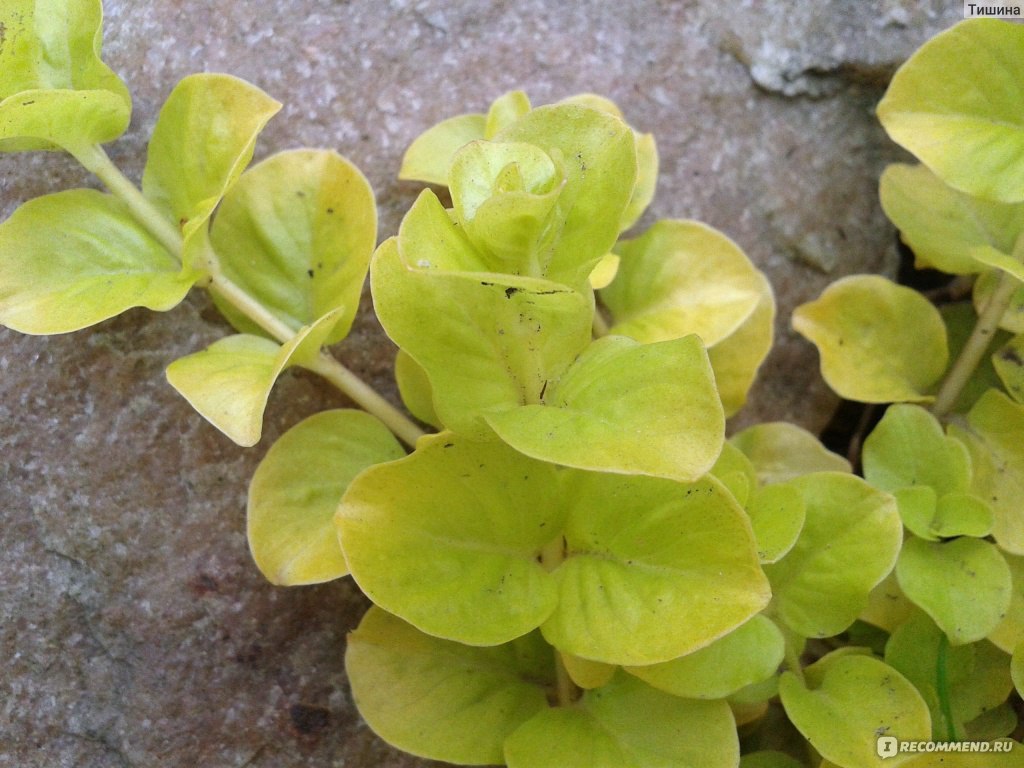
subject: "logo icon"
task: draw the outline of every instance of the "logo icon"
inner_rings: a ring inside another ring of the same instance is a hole
[[[893,757],[898,754],[898,741],[896,737],[892,736],[879,736],[877,742],[876,747],[877,753],[881,758],[885,759]]]

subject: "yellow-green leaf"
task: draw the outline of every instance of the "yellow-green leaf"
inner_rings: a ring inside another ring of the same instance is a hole
[[[425,635],[406,623],[372,606],[356,630],[349,635],[345,657],[345,668],[355,702],[363,718],[380,737],[399,749],[422,757],[472,765],[503,763],[502,752],[504,739],[535,714],[549,709],[544,689],[553,684],[554,659],[550,648],[535,633],[497,647],[477,648]]]
[[[1006,202],[1024,202],[1024,117],[1019,108],[1024,99],[1024,27],[996,19],[969,19],[929,40],[898,70],[878,108],[878,116],[890,137],[914,154],[948,184],[975,196]]]
[[[395,377],[401,398],[406,407],[413,416],[423,422],[440,429],[441,423],[434,409],[431,386],[425,370],[407,353],[400,349],[396,354],[395,365]]]
[[[486,414],[485,418],[503,440],[522,452],[538,459],[580,468],[631,474],[645,474],[685,481],[693,480],[710,470],[720,452],[724,436],[724,420],[706,353],[696,335],[654,344],[638,344],[629,338],[609,336],[594,341],[562,376],[547,387],[541,397],[543,404],[530,404]]]
[[[177,359],[167,368],[166,375],[170,384],[182,394],[203,417],[238,444],[246,447],[255,445],[261,437],[263,413],[273,384],[284,369],[293,364],[310,364],[329,335],[340,313],[340,309],[328,314],[310,326],[305,326],[283,346],[261,336],[240,334],[221,339],[202,351]]]
[[[1024,334],[1018,334],[992,356],[992,364],[1008,393],[1017,403],[1024,403]]]
[[[6,0],[0,10],[0,110],[0,151],[50,150],[62,147],[75,153],[95,144],[108,142],[120,136],[128,127],[132,102],[124,83],[100,58],[102,38],[102,8],[100,0]]]
[[[971,255],[971,249],[985,244],[1005,253],[1011,253],[1018,238],[1024,230],[1024,204],[1006,204],[976,198],[951,188],[923,165],[892,164],[885,169],[880,182],[880,199],[886,214],[900,231],[901,237],[914,252],[917,266],[935,268],[952,274],[970,274],[982,271],[987,268]]]
[[[817,300],[798,306],[793,314],[792,327],[817,346],[821,359],[822,374],[831,388],[843,397],[863,402],[920,402],[932,400],[929,392],[944,372],[948,361],[946,329],[938,310],[917,291],[896,284],[881,276],[859,275],[841,279],[828,287]]]
[[[144,193],[188,239],[195,233],[205,229],[206,222],[224,195],[237,180],[252,157],[257,136],[267,122],[282,106],[255,86],[229,75],[204,73],[188,76],[178,83],[161,109],[150,143],[142,183]]]
[[[780,683],[780,695],[787,714],[793,723],[823,757],[842,768],[881,768],[905,763],[912,755],[901,754],[883,758],[877,752],[878,737],[885,736],[906,740],[925,740],[931,737],[931,725],[928,707],[915,687],[895,669],[870,656],[834,652],[805,669],[806,683],[791,672],[783,673]]]
[[[225,196],[209,233],[223,274],[243,289],[282,322],[296,330],[339,307],[343,309],[327,344],[336,343],[348,333],[356,312],[376,238],[376,208],[372,190],[362,173],[347,160],[329,150],[299,149],[276,154],[245,172]],[[259,328],[214,293],[214,300],[239,331],[260,334]]]
[[[171,309],[184,298],[195,279],[181,273],[180,265],[131,215],[123,202],[94,190],[78,189],[43,196],[23,204],[0,228],[0,323],[18,331],[33,334],[52,334],[78,330],[114,316],[131,307],[142,306],[159,311]]]
[[[348,571],[334,523],[334,514],[343,493],[357,474],[372,465],[400,458],[406,454],[393,435],[379,420],[364,412],[352,410],[330,410],[311,416],[290,429],[275,442],[258,466],[249,486],[247,512],[247,533],[251,552],[258,568],[271,583],[290,586],[323,582],[346,575]]]
[[[850,462],[825,448],[813,434],[802,428],[787,422],[771,422],[752,426],[732,436],[729,441],[749,458],[756,472],[758,481],[762,484],[782,483],[813,472],[851,472]]]
[[[458,150],[470,142],[484,138],[486,117],[482,114],[464,114],[444,120],[417,137],[405,152],[399,172],[399,178],[405,180],[415,180],[444,186],[448,184],[448,172],[451,159]]]

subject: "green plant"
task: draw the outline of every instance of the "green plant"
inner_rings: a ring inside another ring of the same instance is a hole
[[[64,149],[97,175],[112,194],[70,189],[27,202],[0,226],[0,323],[29,334],[74,331],[135,306],[169,310],[194,286],[205,287],[237,333],[169,365],[167,378],[209,421],[242,446],[258,442],[267,394],[283,368],[296,364],[321,374],[368,411],[328,410],[293,426],[267,453],[249,486],[248,537],[257,566],[274,584],[310,584],[350,575],[375,604],[349,639],[345,663],[359,711],[381,736],[405,751],[458,763],[545,766],[859,766],[880,764],[876,738],[1002,740],[1017,729],[1010,682],[1024,688],[1023,544],[1024,448],[1020,338],[998,337],[997,325],[1020,335],[1024,188],[1011,160],[1024,152],[1024,121],[999,99],[1017,99],[1024,74],[1024,38],[1003,24],[964,24],[924,47],[897,76],[879,114],[896,139],[910,120],[910,149],[930,104],[928,152],[965,121],[1010,128],[956,164],[963,137],[926,169],[896,166],[882,180],[883,204],[921,261],[957,274],[983,273],[973,285],[981,316],[960,305],[940,312],[918,294],[877,277],[848,278],[797,311],[793,323],[821,350],[824,375],[842,395],[870,402],[895,402],[865,442],[862,478],[810,434],[784,422],[759,425],[725,439],[725,418],[739,409],[770,345],[775,302],[766,279],[726,236],[694,221],[670,220],[623,240],[653,197],[658,166],[654,139],[633,130],[609,101],[589,94],[534,108],[519,91],[498,98],[487,113],[454,117],[425,132],[408,150],[400,175],[449,188],[450,209],[429,189],[420,194],[396,234],[377,247],[373,195],[360,173],[332,151],[283,152],[247,170],[257,135],[279,106],[261,91],[225,74],[187,77],[171,94],[154,129],[140,191],[113,166],[100,146],[126,130],[130,104],[124,84],[99,60],[100,2],[18,0],[5,6],[0,21],[23,42],[0,50],[0,150]],[[404,402],[430,435],[357,380],[323,349],[348,333],[368,267],[377,317],[399,348],[395,372]],[[988,98],[962,103],[957,89],[930,96],[953,46],[997,51],[1010,76],[990,78]],[[904,754],[888,763],[930,767],[936,758]],[[992,336],[998,346],[992,371],[977,366]],[[948,370],[947,337],[966,337]],[[1020,762],[1022,750],[985,757]]]

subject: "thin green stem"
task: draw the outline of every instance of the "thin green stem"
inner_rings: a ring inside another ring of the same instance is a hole
[[[164,217],[142,193],[113,163],[100,145],[91,145],[73,153],[77,160],[88,170],[95,174],[111,192],[125,203],[136,220],[144,227],[172,254],[180,261],[183,245],[181,233]]]
[[[397,409],[331,355],[322,352],[310,369],[334,385],[365,410],[378,418],[400,439],[412,448],[416,442],[425,433]]]
[[[556,689],[557,702],[559,706],[568,706],[572,704],[579,698],[580,690],[571,679],[561,653],[558,649],[554,649]],[[558,536],[543,547],[540,553],[540,564],[548,572],[554,571],[564,562],[566,553],[565,549],[566,543],[563,536]]]
[[[943,381],[932,407],[932,412],[938,417],[942,417],[951,411],[963,389],[976,369],[998,327],[998,323],[1006,311],[1019,284],[1018,280],[1008,273],[1001,272],[997,285],[981,313],[967,342]]]
[[[804,674],[800,659],[800,654],[790,641],[788,636],[784,645],[785,651],[785,659],[788,670],[795,674],[802,683],[804,682]]]
[[[109,159],[102,147],[94,145],[77,150],[73,153],[82,165],[95,174],[113,194],[125,202],[134,218],[144,227],[181,263],[183,256],[184,243],[181,234],[123,173]],[[358,377],[328,354],[322,352],[310,368],[326,379],[357,404],[380,419],[404,442],[413,447],[423,431]],[[295,330],[282,321],[221,271],[216,255],[207,242],[203,262],[210,273],[210,282],[207,288],[232,306],[282,344],[295,336]]]

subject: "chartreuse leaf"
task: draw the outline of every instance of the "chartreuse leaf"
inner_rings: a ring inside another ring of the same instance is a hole
[[[470,142],[485,138],[484,133],[486,118],[484,114],[464,114],[447,119],[433,126],[416,138],[405,152],[398,175],[399,179],[420,181],[445,186],[448,182],[448,170],[452,158],[457,151]]]
[[[769,284],[734,242],[718,231],[696,221],[663,220],[636,239],[621,241],[614,248],[622,259],[616,279],[600,294],[615,319],[610,332],[628,336],[644,343],[662,341],[696,333],[709,348],[720,392],[729,414],[738,410],[771,343],[774,302]]]
[[[930,486],[938,496],[950,492],[968,490],[971,478],[970,456],[965,446],[959,441],[944,434],[937,419],[920,406],[896,404],[889,407],[880,421],[865,441],[863,455],[865,480],[881,490],[894,491],[909,486]]]
[[[464,274],[406,268],[398,252],[395,239],[389,239],[379,247],[371,266],[371,283],[377,315],[388,335],[424,369],[431,385],[435,412],[446,427],[471,436],[486,436],[492,432],[483,420],[483,414],[541,400],[549,381],[557,380],[589,342],[591,336],[592,298],[550,282],[483,273]]]
[[[870,592],[867,607],[859,614],[859,619],[891,633],[894,629],[900,625],[916,610],[913,604],[905,596],[899,586],[895,573],[891,573]]]
[[[893,632],[885,648],[885,661],[912,682],[930,709],[934,739],[942,741],[965,738],[964,725],[1005,701],[1012,688],[1006,654],[987,641],[952,647],[940,628],[923,612],[918,611]]]
[[[352,410],[330,410],[311,416],[290,429],[275,442],[258,466],[248,487],[247,530],[250,548],[258,568],[271,583],[285,585],[314,584],[345,576],[348,570],[339,542],[333,517],[342,494],[356,475],[371,465],[401,458],[405,452],[392,434],[379,420],[364,412]]]
[[[566,653],[560,653],[562,661],[572,681],[582,689],[587,690],[603,686],[609,682],[615,673],[617,666],[582,658]]]
[[[970,249],[970,256],[981,264],[998,270],[1012,276],[1019,282],[1024,282],[1024,265],[1021,261],[1021,257],[1012,256],[987,245],[982,245]]]
[[[899,584],[905,595],[924,610],[948,636],[951,643],[958,645],[982,639],[995,629],[1008,611],[1011,595],[1011,575],[1005,560],[993,544],[979,539],[964,537],[935,544],[911,536],[904,544],[896,568]]]
[[[776,615],[797,634],[804,637],[827,637],[840,633],[850,625],[867,605],[869,593],[892,569],[900,549],[902,528],[894,498],[873,488],[858,477],[844,473],[818,472],[789,481],[802,492],[806,510],[805,523],[794,546],[781,560],[764,568],[773,589]]]
[[[733,333],[749,317],[760,300],[762,289],[760,274],[738,246],[717,230],[695,221],[662,220],[637,239],[620,241],[614,249],[622,259],[616,279],[600,295],[614,317],[611,333],[629,336],[643,343],[668,340],[695,333],[710,347]]]
[[[92,325],[138,305],[163,312],[177,305],[184,297],[195,280],[181,274],[180,265],[131,215],[124,203],[113,197],[93,190],[77,189],[46,195],[23,204],[0,228],[0,323],[24,334],[50,334],[68,332]]]
[[[534,633],[497,647],[477,648],[425,635],[410,625],[376,607],[371,607],[356,630],[348,636],[345,667],[360,714],[380,737],[397,748],[422,757],[471,765],[503,763],[504,739],[532,717],[548,709],[546,689],[553,684],[554,661],[550,648]]]
[[[969,196],[948,186],[923,165],[892,164],[885,169],[880,182],[881,203],[886,214],[899,230],[903,241],[914,251],[916,266],[933,268],[954,274],[971,274],[984,271],[987,267],[972,256],[972,249],[986,244],[1006,254],[1012,253],[1017,239],[1024,230],[1024,204],[1000,203]]]
[[[897,71],[878,109],[878,116],[889,135],[925,163],[949,185],[973,195],[1005,202],[1024,202],[1024,118],[1018,108],[1024,97],[1024,28],[993,19],[971,19],[929,40]]]
[[[761,364],[767,356],[772,345],[776,310],[774,297],[768,280],[761,275],[762,291],[760,300],[747,320],[733,333],[713,346],[708,351],[722,402],[728,417],[733,415],[743,407]]]
[[[394,374],[401,398],[406,407],[413,416],[421,421],[435,427],[440,428],[441,423],[434,409],[430,382],[423,368],[406,352],[399,350],[396,356]]]
[[[635,678],[619,673],[608,685],[585,693],[577,706],[544,709],[510,735],[505,742],[505,762],[511,768],[733,768],[739,760],[739,745],[731,713],[725,701],[697,701],[678,698],[651,688]]]
[[[1010,698],[997,706],[987,710],[977,717],[965,724],[966,735],[968,740],[992,741],[1006,738],[1016,730],[1018,725],[1018,715]],[[1002,660],[1003,671],[1005,676],[1006,661],[1004,656]]]
[[[150,141],[142,182],[143,192],[189,240],[194,233],[204,232],[206,222],[224,195],[237,180],[252,157],[257,135],[282,105],[256,87],[230,75],[202,73],[189,76],[180,81],[162,107]]]
[[[349,486],[335,518],[352,575],[369,599],[429,634],[473,645],[494,645],[507,642],[539,626],[553,612],[558,600],[556,583],[538,561],[538,552],[564,529],[565,505],[556,503],[558,482],[554,467],[522,456],[500,443],[475,443],[447,432],[421,439],[415,452],[407,458],[368,469]]]
[[[423,439],[409,458],[369,469],[353,481],[339,508],[337,522],[353,578],[374,602],[433,635],[476,645],[503,643],[540,625],[547,640],[566,653],[609,664],[645,664],[668,660],[703,646],[752,617],[768,600],[767,584],[757,564],[750,530],[741,511],[716,481],[706,480],[690,485],[641,476],[607,475],[564,470],[528,458],[499,442],[475,443],[450,433]]]
[[[613,253],[609,253],[604,256],[590,274],[589,281],[592,289],[597,290],[605,287],[611,283],[617,274],[620,263],[620,257]]]
[[[528,143],[479,141],[470,143],[455,154],[450,171],[450,188],[455,218],[471,242],[495,271],[542,277],[545,271],[538,257],[559,233],[557,227],[551,227],[552,217],[565,181],[563,167],[540,148]]]
[[[1024,751],[1020,742],[1009,739],[998,739],[1003,750],[997,754],[991,751],[934,751],[914,756],[902,765],[906,768],[1024,768]]]
[[[992,363],[1008,394],[1018,403],[1024,403],[1024,334],[1019,334],[998,350],[992,358]]]
[[[843,278],[831,284],[817,300],[798,306],[793,314],[793,328],[817,346],[820,355],[822,375],[831,388],[843,397],[863,402],[929,401],[928,392],[944,372],[948,359],[946,331],[938,310],[918,292],[876,275],[858,275]]]
[[[766,750],[742,755],[738,768],[804,768],[802,764],[794,758],[783,752]]]
[[[684,698],[707,699],[723,698],[745,687],[762,681],[775,674],[784,656],[784,637],[772,621],[763,615],[758,615],[733,631],[695,652],[667,662],[639,667],[625,667],[626,671],[658,689]]]
[[[814,472],[851,472],[850,463],[844,458],[826,449],[812,433],[796,425],[786,422],[772,422],[752,426],[732,436],[729,441],[749,458],[756,472],[758,481],[762,484],[784,482]]]
[[[789,483],[777,483],[756,489],[746,507],[756,539],[759,559],[763,563],[774,563],[786,555],[796,542],[805,522],[806,506],[800,489]]]
[[[575,287],[584,286],[591,271],[615,243],[623,215],[632,195],[637,175],[637,162],[633,132],[623,121],[608,113],[570,104],[561,104],[535,108],[494,136],[494,141],[532,144],[543,150],[561,170],[564,180],[552,213],[551,226],[559,231],[550,245],[534,256],[540,274],[533,275]]]
[[[51,150],[61,147],[77,153],[93,145],[108,142],[120,136],[129,125],[131,102],[126,86],[100,58],[102,35],[102,8],[100,0],[6,0],[0,11],[0,29],[4,30],[0,44],[0,151]]]
[[[725,442],[722,447],[722,451],[710,471],[713,475],[721,481],[741,506],[746,507],[752,492],[756,487],[756,479],[754,467],[748,458],[738,449],[729,442]]]
[[[878,736],[892,736],[902,740],[926,740],[932,735],[928,706],[911,682],[890,666],[870,656],[833,652],[805,669],[805,683],[792,672],[783,673],[780,683],[780,696],[789,718],[822,756],[841,768],[864,768],[903,764],[910,755],[901,754],[885,759],[877,755]]]
[[[950,424],[949,433],[966,444],[971,454],[973,469],[972,492],[989,504],[994,514],[992,533],[999,547],[1018,556],[1024,554],[1024,517],[1020,513],[1024,490],[1024,440],[1020,439],[1024,431],[1024,405],[1015,403],[1002,393],[991,390],[979,399],[968,414],[966,426]]]
[[[201,415],[240,446],[256,445],[261,436],[263,414],[272,386],[282,371],[292,364],[309,364],[331,332],[341,310],[336,309],[312,325],[303,327],[292,339],[282,345],[260,336],[240,334],[221,339],[202,351],[178,359],[169,365],[166,372],[169,383],[183,395]]]
[[[614,664],[645,665],[671,660],[700,648],[747,621],[767,604],[770,597],[767,581],[757,563],[753,538],[747,520],[728,492],[711,477],[687,485],[651,477],[576,472],[564,475],[563,504],[570,505],[565,526],[565,561],[552,572],[559,589],[558,607],[541,627],[546,639],[561,650],[582,657]]]
[[[548,386],[542,402],[485,414],[485,418],[499,436],[516,449],[536,458],[579,468],[652,475],[685,481],[693,480],[709,470],[719,454],[724,437],[724,419],[706,352],[696,335],[654,344],[639,344],[627,338],[609,336],[594,341],[556,382]]]
[[[364,176],[351,163],[332,151],[303,149],[279,153],[248,170],[226,194],[209,233],[223,274],[294,331],[341,307],[340,317],[327,343],[336,343],[348,333],[357,309],[362,288],[376,240],[376,209],[372,190]],[[258,327],[213,294],[220,310],[243,332],[260,333]]]
[[[659,164],[656,144],[652,134],[642,134],[634,129],[638,169],[637,181],[629,204],[624,214],[620,229],[624,231],[633,225],[642,215],[652,200],[655,192]],[[564,99],[562,103],[572,103],[603,111],[623,119],[623,114],[616,104],[607,98],[591,93],[582,93]]]
[[[1006,653],[1012,653],[1017,645],[1024,640],[1024,558],[1003,553],[1010,570],[1012,589],[1010,605],[1005,616],[993,632],[988,635],[988,639]]]
[[[1011,670],[1012,680],[1019,695],[1024,696],[1024,642],[1020,642],[1013,650],[1011,661]]]
[[[503,129],[530,111],[531,103],[526,93],[520,90],[508,92],[494,100],[490,106],[486,118],[483,135],[478,138],[490,139]]]

